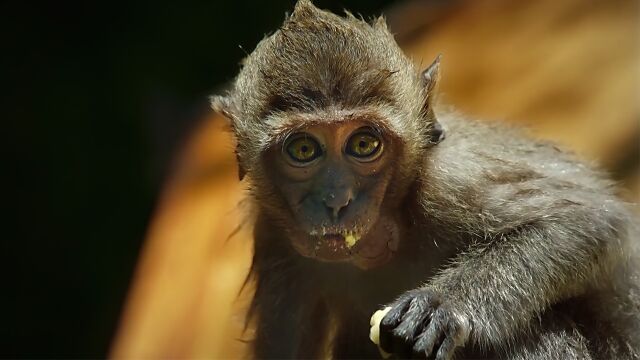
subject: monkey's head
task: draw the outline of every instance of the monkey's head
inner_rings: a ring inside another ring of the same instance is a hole
[[[316,8],[307,0],[300,0],[280,29],[260,42],[255,50],[247,57],[231,91],[225,97],[212,97],[213,107],[228,117],[236,137],[240,176],[249,175],[250,189],[259,209],[288,237],[287,241],[302,255],[324,261],[349,261],[362,268],[379,266],[392,258],[404,227],[400,221],[406,202],[428,149],[442,138],[442,131],[436,121],[430,102],[438,71],[439,58],[420,75],[402,53],[381,18],[369,24],[349,14],[344,18]]]

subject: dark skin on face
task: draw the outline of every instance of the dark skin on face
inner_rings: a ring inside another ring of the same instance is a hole
[[[389,213],[380,211],[393,173],[394,163],[399,154],[397,142],[388,132],[372,123],[364,120],[349,120],[329,123],[313,123],[299,129],[269,151],[270,163],[275,164],[272,170],[273,182],[288,206],[294,222],[285,229],[292,245],[301,255],[321,261],[351,262],[360,268],[367,269],[379,266],[389,261],[396,250],[399,238],[399,225]]]

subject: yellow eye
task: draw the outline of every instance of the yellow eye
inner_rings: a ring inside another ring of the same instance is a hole
[[[295,137],[286,143],[286,151],[288,154],[294,161],[304,163],[312,161],[321,155],[322,151],[318,143],[311,137],[305,134],[301,134],[299,137]]]
[[[348,154],[358,158],[365,159],[373,157],[380,152],[382,145],[381,141],[378,137],[373,134],[369,132],[359,132],[351,136],[351,137],[348,141],[346,151]]]

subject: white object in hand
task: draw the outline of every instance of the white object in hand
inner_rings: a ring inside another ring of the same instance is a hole
[[[371,341],[377,345],[379,350],[382,357],[386,359],[390,357],[391,355],[380,348],[379,341],[380,323],[384,317],[392,308],[391,307],[387,307],[383,309],[376,311],[372,316],[370,320],[370,326],[371,324],[370,333],[369,337]]]

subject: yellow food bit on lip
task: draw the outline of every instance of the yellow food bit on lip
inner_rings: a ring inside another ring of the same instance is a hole
[[[350,248],[354,246],[359,239],[355,236],[352,234],[347,234],[345,237],[345,242],[348,248]]]
[[[379,343],[379,337],[380,323],[384,317],[391,309],[391,307],[386,307],[385,309],[379,310],[374,313],[370,320],[371,329],[370,327],[370,340],[377,345],[380,353],[382,357],[386,359],[390,357],[391,355],[380,348]]]

